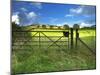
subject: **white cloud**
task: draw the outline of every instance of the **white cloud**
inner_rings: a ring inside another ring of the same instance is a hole
[[[71,14],[72,13],[79,14],[83,12],[83,6],[79,6],[81,7],[75,8],[70,9]]]
[[[50,18],[51,22],[50,20],[51,23],[55,23],[58,19],[59,18]]]
[[[19,16],[17,15],[13,15],[12,18],[12,22],[16,22],[14,23],[19,24]]]
[[[29,4],[33,5],[39,9],[42,9],[42,3],[38,2],[34,2]]]
[[[77,15],[82,13],[83,11],[83,6],[78,6],[80,7],[74,8],[69,9],[69,14],[66,14],[65,17],[72,17],[72,18]]]
[[[79,6],[75,8],[70,8],[69,10],[69,14],[66,14],[65,17],[72,17],[73,18],[75,16],[79,16],[90,17],[96,14],[95,10],[96,12],[96,10],[94,6],[90,6],[82,5],[80,6]]]
[[[38,18],[36,13],[32,11],[33,12],[25,13],[27,12],[20,13],[22,12],[18,13],[14,13],[14,15],[12,15],[12,22],[14,22],[19,25],[29,25],[37,22],[37,18]]]
[[[29,18],[33,18],[37,16],[35,12],[29,12],[27,16]]]
[[[69,23],[66,22],[64,22],[60,24],[57,24],[57,26],[62,26]]]
[[[29,19],[29,24],[32,24],[37,22],[38,21],[37,18],[38,20],[38,15],[34,12],[29,12],[27,16],[28,21]]]
[[[82,22],[80,24],[81,29],[83,27],[87,27],[93,25],[88,23]]]
[[[26,16],[20,19],[24,19],[23,20],[21,24],[25,23],[23,24],[26,25],[30,25],[37,22],[37,19],[38,17],[36,13],[32,11],[32,12],[27,13],[24,15]]]
[[[26,8],[22,7],[21,10],[26,12],[28,10]]]
[[[80,6],[76,8],[72,8],[69,10],[71,14],[78,15],[91,15],[95,14],[95,7],[93,6],[87,6],[84,5]]]
[[[66,14],[65,17],[73,17],[75,15],[71,14]]]

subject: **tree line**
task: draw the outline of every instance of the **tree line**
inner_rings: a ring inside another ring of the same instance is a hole
[[[69,26],[70,25],[66,24],[62,26],[50,25],[44,25],[46,24],[41,25],[37,24],[32,24],[34,25],[30,25],[28,26],[33,26],[33,28],[42,28],[47,29],[45,28],[53,29],[57,28],[55,29],[67,29],[72,28],[77,29],[95,29],[96,27],[96,25],[93,25],[89,27],[84,27],[80,28],[80,25],[78,24],[74,24],[73,27],[69,27]],[[24,28],[23,27],[18,25],[13,22],[12,23],[12,30],[23,30],[20,28]]]

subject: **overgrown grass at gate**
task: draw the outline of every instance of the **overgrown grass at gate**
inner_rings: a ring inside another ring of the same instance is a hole
[[[32,47],[32,48],[29,46],[23,46],[27,48],[25,48],[21,50],[13,50],[12,55],[12,70],[13,70],[12,72],[16,74],[17,73],[26,73],[43,72],[58,71],[71,70],[88,69],[95,69],[96,67],[95,55],[92,54],[84,45],[79,42],[78,43],[79,48],[78,46],[77,50],[74,44],[74,49],[70,49],[66,48],[67,49],[61,50],[58,46],[57,48],[53,48],[53,45],[51,48],[45,49],[47,47],[46,45],[45,48],[42,48],[42,44],[44,43],[41,43],[40,48],[38,48]],[[88,46],[92,48],[93,49],[95,49],[95,40],[96,42],[95,35],[95,30],[79,30],[79,32],[80,36],[79,36],[84,42],[88,44]],[[61,32],[45,32],[43,33],[47,35],[48,36],[63,36],[63,33]],[[40,40],[43,41],[43,40],[46,41],[46,40],[48,41],[46,37],[46,39],[42,37]],[[34,29],[36,31],[40,31],[38,30],[42,31],[42,29]],[[49,42],[47,42],[45,45],[52,44]],[[33,31],[31,34],[31,36],[35,34]],[[34,44],[39,44],[35,42],[33,42],[31,43]],[[57,38],[53,38],[52,40],[57,40]],[[75,31],[74,33],[74,39],[75,37]],[[43,36],[43,34],[40,34],[40,36]],[[63,42],[66,39],[62,39]],[[61,44],[62,45],[60,41],[58,44]],[[43,28],[44,32],[46,29],[44,30]],[[35,35],[38,36],[38,34]],[[51,31],[53,30],[48,30]],[[66,38],[68,37],[63,37]],[[33,37],[32,39],[34,40]],[[75,39],[74,42],[75,44]],[[56,29],[55,31],[57,31]],[[27,44],[26,42],[25,44]]]

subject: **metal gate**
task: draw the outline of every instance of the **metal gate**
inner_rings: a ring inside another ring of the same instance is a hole
[[[74,32],[71,32],[71,35],[68,34],[70,34],[69,30],[65,31],[61,31],[55,30],[57,31],[13,31],[12,34],[12,38],[13,36],[12,41],[12,49],[15,50],[38,50],[36,49],[45,50],[51,50],[49,49],[56,50],[66,50],[72,47],[73,45],[73,40],[72,42],[73,38],[73,34],[72,33]]]

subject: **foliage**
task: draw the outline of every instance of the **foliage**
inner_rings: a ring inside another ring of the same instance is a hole
[[[66,23],[63,27],[65,28],[63,29],[69,29],[69,27]]]
[[[61,29],[60,25],[59,27],[58,25],[58,29]]]
[[[37,28],[41,27],[39,26],[41,25],[37,25]]]
[[[16,31],[21,30],[21,27],[19,26],[14,22],[12,22],[12,31]]]
[[[46,28],[46,25],[42,25],[42,28]]]
[[[92,25],[91,28],[96,28],[96,25]]]
[[[93,29],[94,30],[97,28],[94,26],[90,26],[92,27],[86,27],[80,28],[84,30],[84,29],[87,30],[88,29],[89,30]]]
[[[50,29],[53,29],[54,26],[52,25],[50,25]]]
[[[13,22],[12,25],[12,42],[15,43],[20,44],[20,42],[16,42],[20,40],[20,39],[23,40],[28,40],[30,38],[31,40],[31,34],[26,32],[22,32],[25,31],[26,31],[26,27],[20,26],[16,24]]]
[[[75,29],[79,29],[80,28],[78,24],[74,24],[73,28]]]

